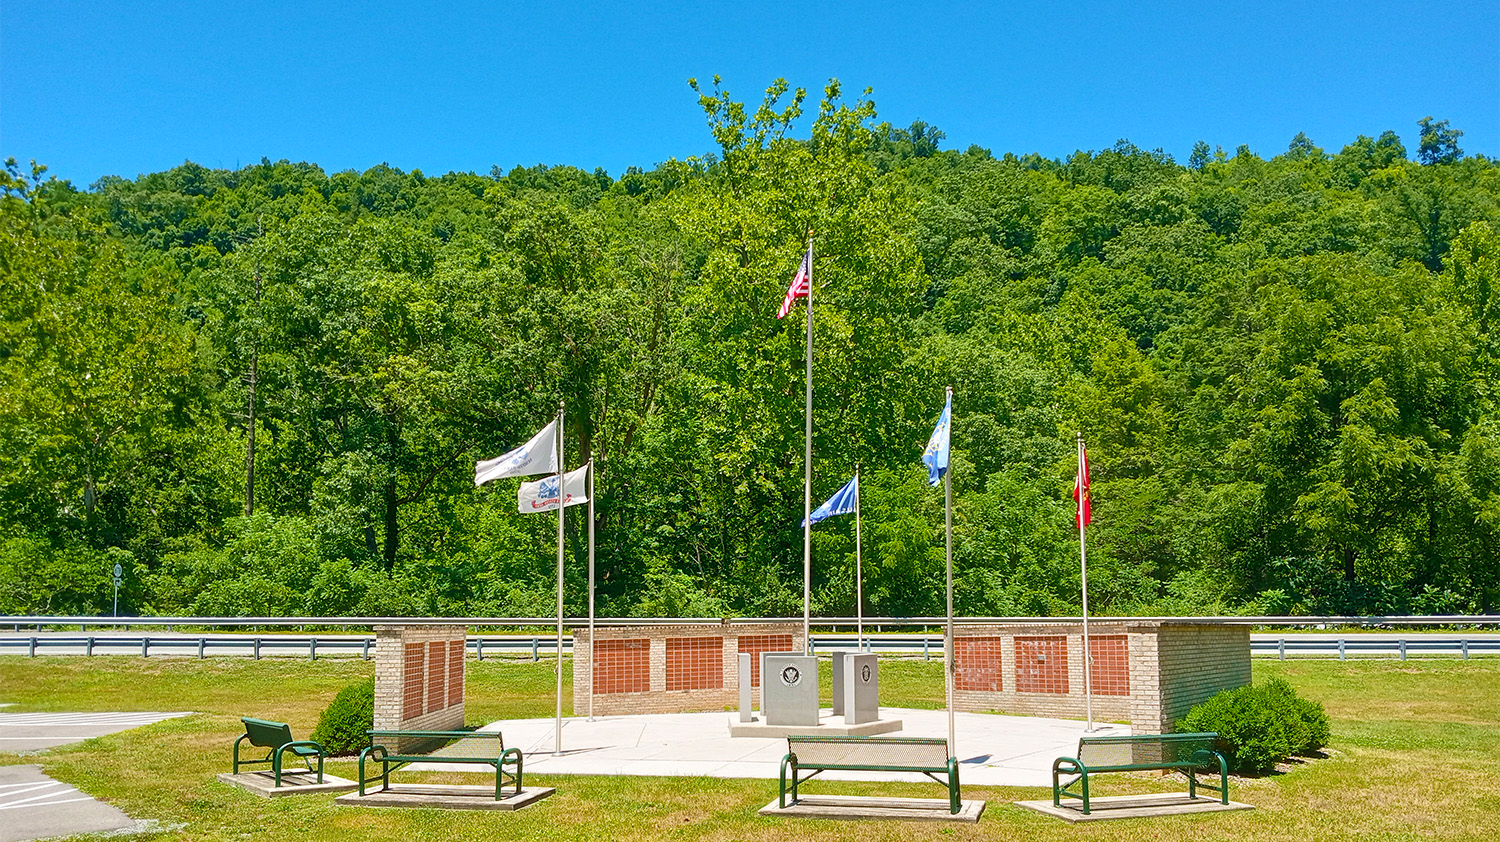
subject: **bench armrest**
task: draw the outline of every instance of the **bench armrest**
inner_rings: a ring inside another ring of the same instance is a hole
[[[954,756],[948,760],[948,783],[950,803],[950,813],[955,815],[959,813],[962,805],[961,797],[958,759]]]
[[[240,764],[240,748],[241,744],[250,738],[250,734],[246,733],[240,735],[233,744],[233,759],[232,768],[234,774],[238,774],[238,768]]]
[[[795,791],[797,774],[797,759],[795,753],[788,752],[783,758],[780,764],[779,779],[779,808],[786,809],[787,777],[787,773],[789,766],[792,774],[793,787]]]
[[[318,757],[327,757],[328,753],[320,743],[310,740],[303,741],[291,741],[280,746],[277,750],[278,753],[292,751],[302,756],[298,749],[314,749]]]
[[[1055,760],[1053,764],[1053,769],[1054,777],[1060,773],[1070,775],[1085,774],[1090,770],[1079,759],[1071,757],[1060,757]]]
[[[388,753],[383,745],[373,744],[361,751],[358,762],[359,794],[363,797],[366,793],[366,784],[378,779],[388,783],[388,770],[386,760]],[[382,774],[376,778],[367,778],[365,772],[367,759],[373,762],[380,762],[382,769]]]

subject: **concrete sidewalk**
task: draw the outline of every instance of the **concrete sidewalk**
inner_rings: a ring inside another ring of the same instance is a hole
[[[501,730],[506,746],[522,749],[528,774],[679,776],[776,779],[787,746],[784,739],[730,737],[729,725],[738,718],[732,712],[597,717],[593,722],[578,716],[563,720],[563,755],[554,757],[554,719],[507,720],[489,724],[483,730]],[[1083,721],[964,713],[954,714],[961,783],[969,785],[1050,787],[1052,760],[1074,754],[1086,727]],[[946,737],[947,723],[945,711],[881,708],[881,718],[902,719],[905,728],[888,736]],[[928,780],[925,776],[884,773],[829,772],[819,777],[849,780]],[[1128,725],[1105,725],[1097,734],[1129,734]],[[472,766],[420,764],[417,768],[474,771]]]

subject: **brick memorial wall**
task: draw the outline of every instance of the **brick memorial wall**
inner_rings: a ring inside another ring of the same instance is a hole
[[[573,628],[574,712],[580,716],[588,710],[590,682],[594,688],[594,712],[598,715],[641,714],[732,709],[739,703],[738,655],[752,654],[753,694],[759,703],[759,653],[802,651],[803,643],[800,624],[728,624],[718,625],[595,627],[595,640],[590,640],[588,628]]]
[[[1248,627],[1154,621],[1090,622],[1092,708],[1095,721],[1127,721],[1137,733],[1168,732],[1189,709],[1218,692],[1251,683]],[[955,709],[1068,718],[1085,717],[1082,624],[1038,622],[1034,624],[966,625],[955,628]]]
[[[373,728],[377,730],[451,730],[464,725],[464,679],[466,628],[461,626],[415,625],[381,625],[375,627],[376,639]]]

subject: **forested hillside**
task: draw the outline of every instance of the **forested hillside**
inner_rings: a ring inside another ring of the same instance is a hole
[[[232,172],[193,165],[81,188],[10,163],[0,204],[0,612],[108,613],[113,563],[126,568],[121,613],[233,615],[545,615],[553,609],[554,518],[516,514],[514,479],[474,488],[473,465],[526,441],[566,401],[568,465],[597,459],[600,612],[605,615],[787,615],[800,613],[804,322],[774,316],[812,230],[816,246],[814,502],[835,491],[862,464],[866,612],[900,616],[942,613],[942,503],[918,459],[950,383],[954,388],[955,567],[960,614],[1061,615],[1078,606],[1078,550],[1070,497],[1078,432],[1090,445],[1094,520],[1089,534],[1091,607],[1112,614],[1459,612],[1500,609],[1500,169],[1463,151],[1446,121],[1421,120],[1412,151],[1392,131],[1321,148],[1300,134],[1276,157],[1198,146],[1185,166],[1127,143],[1062,159],[942,149],[943,133],[920,122],[900,130],[880,121],[871,102],[826,89],[809,137],[792,134],[807,101],[779,82],[759,105],[738,102],[714,82],[699,88],[713,153],[619,175],[543,166],[436,177],[386,166],[328,174],[314,164],[264,161]],[[813,529],[813,613],[853,614],[854,519],[832,518]],[[569,510],[568,611],[585,612],[584,510]]]

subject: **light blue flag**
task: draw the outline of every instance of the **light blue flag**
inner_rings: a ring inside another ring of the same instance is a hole
[[[858,495],[858,477],[857,475],[811,514],[809,518],[804,520],[803,526],[809,525],[809,521],[814,524],[831,516],[854,513],[856,509],[856,503]]]
[[[934,486],[939,485],[949,466],[951,415],[951,393],[950,391],[943,411],[928,443],[922,454],[922,461],[928,466],[929,476],[929,485]]]

